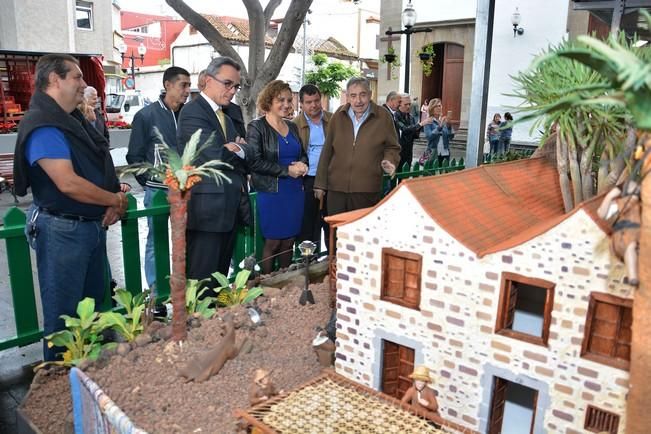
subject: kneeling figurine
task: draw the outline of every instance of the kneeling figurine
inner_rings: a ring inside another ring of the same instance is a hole
[[[254,406],[284,392],[282,390],[278,391],[276,389],[270,378],[271,371],[269,371],[262,369],[256,369],[253,382],[249,390],[249,401],[251,406]]]
[[[413,384],[405,393],[400,404],[409,404],[418,413],[429,417],[434,416],[440,416],[438,410],[438,405],[434,390],[427,385],[433,380],[431,380],[429,368],[425,366],[417,366],[409,377],[413,379]]]

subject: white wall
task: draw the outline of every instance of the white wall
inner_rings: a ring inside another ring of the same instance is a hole
[[[437,0],[434,2],[431,0],[412,0],[412,4],[417,13],[417,22],[422,22],[443,21],[470,18],[474,18],[476,13],[476,0]],[[403,9],[408,2],[403,0]]]
[[[497,112],[513,111],[510,107],[518,105],[521,100],[503,95],[512,93],[514,84],[510,76],[528,68],[534,56],[550,44],[558,43],[566,34],[569,0],[528,1],[520,0],[496,0],[488,100],[487,109],[487,120],[492,119],[493,114]],[[519,124],[514,128],[512,140],[517,141],[534,141],[538,133],[529,134],[530,124]],[[520,27],[524,28],[524,34],[513,37],[513,28],[510,18],[518,5],[522,19]]]

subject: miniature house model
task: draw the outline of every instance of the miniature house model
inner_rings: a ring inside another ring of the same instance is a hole
[[[545,159],[539,158],[486,166],[444,175],[407,180],[375,207],[335,216],[337,235],[336,271],[337,305],[337,336],[336,371],[352,380],[399,398],[412,383],[408,377],[415,365],[426,365],[434,371],[433,387],[437,393],[441,417],[482,433],[569,433],[599,432],[620,433],[624,431],[632,316],[632,288],[622,283],[624,268],[610,253],[607,227],[596,215],[600,197],[582,204],[569,213],[564,212],[556,168]]]

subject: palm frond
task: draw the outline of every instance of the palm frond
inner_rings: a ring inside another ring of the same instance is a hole
[[[198,152],[197,151],[202,130],[199,129],[193,133],[185,147],[181,158],[182,162],[182,166],[191,166],[194,160],[204,148],[208,144],[210,143],[214,133],[210,135],[208,139],[204,144],[204,146],[200,148]]]

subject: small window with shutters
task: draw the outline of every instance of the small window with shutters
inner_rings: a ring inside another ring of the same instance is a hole
[[[501,291],[495,332],[502,335],[540,345],[547,345],[553,303],[554,289],[555,285],[551,282],[540,279],[523,276],[513,273],[504,272],[502,278]]]
[[[592,292],[590,297],[581,354],[583,358],[622,369],[628,369],[630,360],[632,313],[632,300],[601,293]]]
[[[413,309],[419,309],[420,302],[421,286],[422,257],[417,254],[397,250],[390,248],[384,248],[382,251],[382,278],[381,299]]]
[[[597,433],[601,433],[603,432],[611,434],[617,434],[619,425],[619,416],[615,414],[598,408],[588,404],[584,427],[588,431]]]

